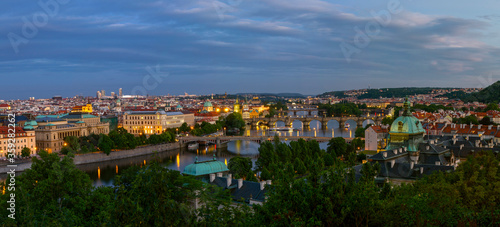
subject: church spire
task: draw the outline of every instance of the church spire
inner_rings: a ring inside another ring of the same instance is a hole
[[[412,116],[409,108],[410,106],[410,104],[408,100],[408,97],[405,97],[404,108],[403,116]]]

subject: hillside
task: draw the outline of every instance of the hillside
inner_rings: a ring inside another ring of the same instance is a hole
[[[365,93],[357,96],[358,99],[377,99],[381,97],[384,98],[402,98],[408,96],[423,94],[431,94],[433,90],[445,89],[449,89],[451,88],[446,88],[418,87],[407,87],[403,88],[391,88],[371,89],[365,90]],[[331,92],[327,92],[319,95],[321,97],[331,95],[341,98],[347,97],[349,95],[345,94],[349,91],[335,91]]]
[[[499,103],[500,101],[500,81],[498,81],[484,89],[480,91],[475,93],[471,93],[465,96],[462,100],[465,102],[472,102],[476,101],[484,103]]]

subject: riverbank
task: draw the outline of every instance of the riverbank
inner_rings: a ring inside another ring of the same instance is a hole
[[[151,154],[155,152],[160,152],[179,149],[180,145],[179,141],[174,143],[171,143],[155,145],[138,147],[134,149],[128,150],[123,150],[111,152],[109,155],[102,153],[93,153],[81,154],[75,155],[74,161],[75,165],[80,165],[101,162],[122,159],[139,156]],[[16,163],[16,172],[22,172],[31,167],[32,161],[24,161],[20,163]],[[0,166],[0,174],[8,173],[11,169],[7,167],[8,163],[2,163]]]

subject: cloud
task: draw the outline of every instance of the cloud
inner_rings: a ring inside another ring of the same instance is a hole
[[[357,27],[363,31],[368,23],[376,22],[369,12],[383,9],[355,10],[343,3],[317,0],[309,1],[290,0],[192,1],[175,0],[146,2],[125,0],[105,1],[90,0],[86,1],[73,1],[60,7],[59,13],[48,21],[28,43],[20,45],[18,55],[14,52],[8,38],[0,43],[0,71],[4,77],[23,77],[28,82],[45,88],[30,87],[39,96],[50,97],[54,93],[70,96],[74,95],[68,85],[86,95],[94,95],[96,90],[124,88],[125,92],[141,82],[146,66],[162,65],[162,69],[170,73],[169,80],[151,94],[209,93],[238,92],[300,92],[308,94],[318,94],[326,91],[366,87],[429,86],[447,86],[450,82],[456,86],[468,86],[473,75],[485,75],[499,70],[500,48],[483,40],[497,38],[493,25],[494,15],[479,16],[475,19],[450,16],[445,12],[430,15],[407,7],[399,14],[393,15],[389,24],[381,27],[378,34],[370,38],[369,44],[353,55],[351,63],[347,63],[339,46],[343,42],[353,45]],[[23,17],[31,18],[33,14],[43,10],[33,1],[21,0],[18,4],[0,3],[3,10],[0,14],[0,34],[7,35],[10,31],[22,36]],[[0,96],[12,98],[33,96],[21,91],[21,85],[0,91]],[[53,78],[50,82],[43,77]]]

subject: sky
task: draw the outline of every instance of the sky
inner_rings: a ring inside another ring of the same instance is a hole
[[[20,0],[0,1],[0,70],[1,80],[0,99],[50,98],[55,95],[70,97],[76,95],[95,96],[97,90],[106,90],[107,94],[122,87],[125,94],[212,94],[254,92],[292,92],[314,95],[329,91],[367,88],[402,87],[485,87],[500,79],[500,0],[485,0],[480,3],[462,0],[374,0],[370,1],[282,0],[205,0],[132,1],[128,0],[42,0],[38,1]]]

